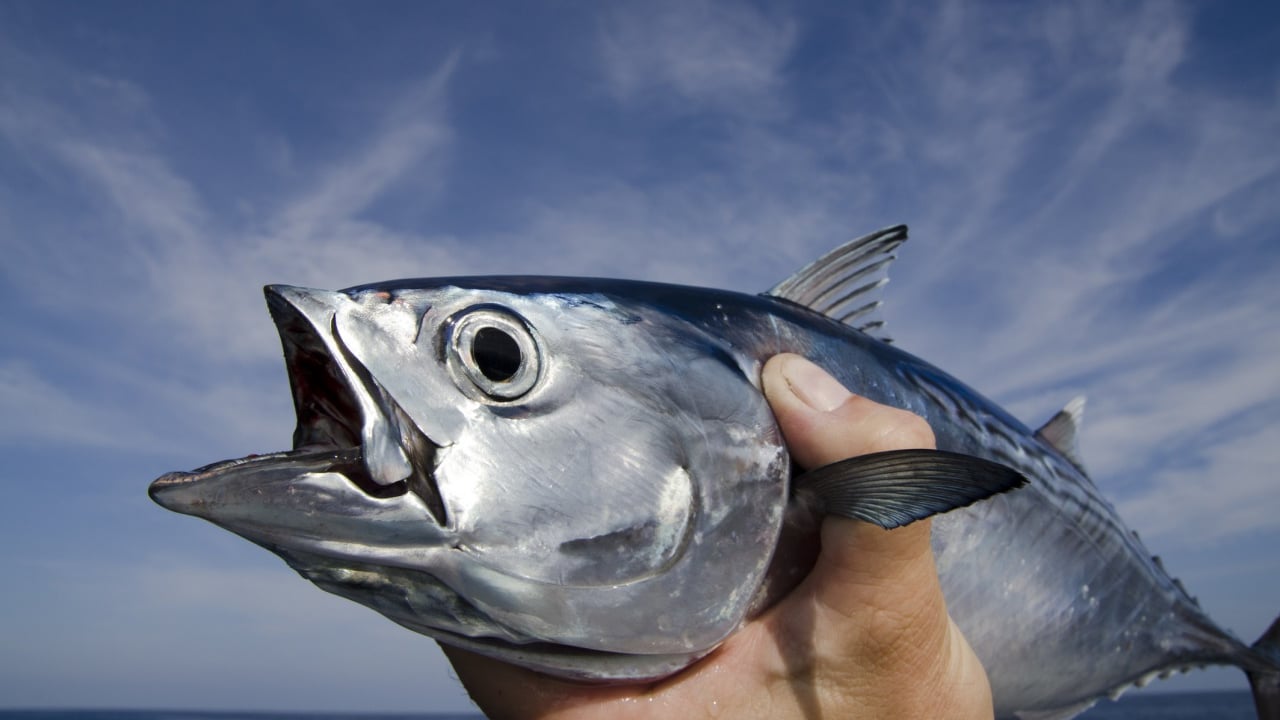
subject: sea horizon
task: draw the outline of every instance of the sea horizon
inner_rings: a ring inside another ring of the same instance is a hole
[[[359,711],[257,710],[207,710],[187,708],[73,707],[27,707],[23,708],[0,708],[0,720],[356,720],[483,720],[484,715],[477,710],[448,712],[390,711],[367,712]],[[1105,699],[1078,717],[1083,720],[1254,720],[1255,713],[1251,695],[1247,690],[1214,690],[1129,693],[1116,702]]]

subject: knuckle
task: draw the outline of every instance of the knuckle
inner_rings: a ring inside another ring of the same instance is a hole
[[[924,448],[931,448],[935,446],[935,439],[932,429],[923,418],[909,411],[885,407],[874,417],[875,429],[869,443],[872,452]]]

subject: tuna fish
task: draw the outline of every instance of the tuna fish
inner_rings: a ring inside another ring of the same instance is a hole
[[[945,372],[891,345],[878,318],[879,289],[907,229],[895,227],[846,243],[760,296],[634,281],[541,277],[481,277],[405,280],[331,291],[268,286],[268,307],[280,331],[297,413],[294,449],[168,474],[151,484],[151,497],[169,509],[203,517],[276,553],[308,580],[438,640],[551,674],[595,681],[652,679],[676,672],[704,655],[802,579],[813,562],[818,512],[836,512],[891,526],[961,506],[935,519],[933,542],[948,608],[988,670],[999,718],[1069,718],[1106,696],[1168,673],[1206,664],[1234,664],[1249,673],[1261,717],[1280,718],[1280,620],[1252,647],[1215,624],[1149,553],[1085,474],[1074,443],[1083,404],[1074,402],[1035,432]],[[759,385],[763,362],[781,351],[806,355],[860,395],[921,414],[935,430],[940,453],[871,456],[802,474],[793,468]]]

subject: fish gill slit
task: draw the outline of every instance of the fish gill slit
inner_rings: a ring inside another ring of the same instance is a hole
[[[408,458],[413,471],[407,479],[383,487],[373,482],[361,460],[358,477],[347,476],[365,492],[379,498],[397,497],[410,491],[421,500],[434,520],[442,527],[448,527],[449,518],[433,472],[438,446],[425,435],[389,393],[374,379],[369,371],[354,355],[343,341],[338,329],[335,316],[331,323],[332,334],[342,360],[361,384],[365,393],[375,400],[375,405],[386,415],[385,419],[395,426],[400,446]],[[360,392],[358,388],[350,388],[350,393]]]

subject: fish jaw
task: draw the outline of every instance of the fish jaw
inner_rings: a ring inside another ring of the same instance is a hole
[[[425,501],[411,493],[380,497],[367,493],[352,478],[364,472],[358,448],[320,448],[284,452],[221,462],[194,471],[168,473],[152,483],[149,494],[159,504],[172,511],[200,517],[276,552],[303,551],[332,558],[370,563],[394,559],[402,563],[408,549],[417,549],[419,555],[428,554],[451,543],[451,531],[431,521],[432,515]]]
[[[279,329],[297,413],[293,450],[224,461],[191,471],[168,473],[152,483],[149,492],[153,500],[167,509],[205,519],[278,553],[296,551],[340,561],[432,565],[430,558],[455,542],[433,473],[438,447],[364,369],[338,332],[339,316],[355,303],[343,293],[271,285],[265,291],[270,312]]]

